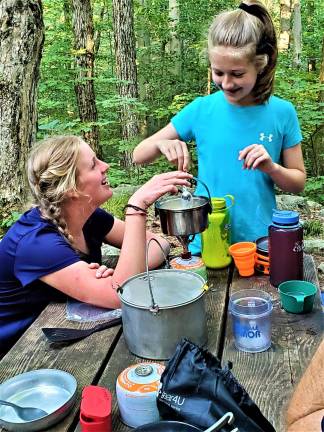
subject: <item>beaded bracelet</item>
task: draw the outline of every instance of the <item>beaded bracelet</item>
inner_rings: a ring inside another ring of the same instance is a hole
[[[126,209],[127,208],[131,208],[135,210],[136,211],[143,212],[141,213],[147,214],[147,210],[135,205],[130,204],[126,204],[123,209],[124,212]]]

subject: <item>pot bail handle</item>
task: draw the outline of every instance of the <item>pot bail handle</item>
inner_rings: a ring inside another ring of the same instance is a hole
[[[152,241],[156,242],[160,248],[164,257],[166,265],[166,268],[170,268],[170,265],[162,246],[158,240],[154,238],[152,238],[148,241],[146,249],[146,272],[149,288],[151,299],[152,304],[150,308],[150,312],[157,313],[159,310],[159,306],[156,304],[154,299],[153,294],[151,283],[149,272],[148,259],[148,255],[149,247]]]
[[[194,177],[190,180],[189,180],[193,185],[197,185],[197,182],[200,182],[204,186],[206,190],[208,195],[209,205],[208,213],[212,214],[212,205],[210,192],[208,187],[205,182],[204,182],[196,177]]]

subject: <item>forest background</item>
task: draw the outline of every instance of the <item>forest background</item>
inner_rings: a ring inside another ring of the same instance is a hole
[[[213,16],[222,10],[238,7],[238,1],[207,0],[0,0],[0,145],[1,153],[0,170],[1,192],[0,226],[6,228],[15,220],[27,200],[24,167],[28,151],[35,141],[52,135],[73,133],[82,136],[110,166],[109,179],[113,187],[121,184],[139,185],[153,174],[170,169],[168,163],[162,158],[155,163],[144,167],[134,167],[131,162],[131,152],[138,142],[165,125],[175,113],[196,97],[215,91],[211,81],[206,47],[207,31]],[[324,15],[321,0],[273,0],[265,2],[275,22],[280,51],[276,75],[275,94],[292,102],[296,107],[303,134],[303,151],[308,177],[304,195],[324,205],[324,127],[323,123],[324,81],[324,41],[323,37]],[[189,143],[194,162],[193,173],[196,169],[193,143]]]

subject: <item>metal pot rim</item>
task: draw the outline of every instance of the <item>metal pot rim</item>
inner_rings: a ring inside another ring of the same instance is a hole
[[[207,201],[200,203],[202,204],[195,205],[188,208],[184,207],[179,209],[172,209],[160,207],[168,201],[182,200],[180,196],[168,196],[167,198],[163,198],[160,200],[156,201],[155,206],[156,209],[160,211],[165,211],[175,213],[191,212],[191,211],[199,209],[209,203],[209,199],[207,197],[198,195],[200,196],[193,195],[193,199],[197,198],[206,200]]]
[[[187,277],[189,273],[193,278],[201,281],[201,292],[195,297],[181,303],[176,304],[172,305],[167,305],[161,306],[157,304],[159,310],[164,310],[175,309],[192,303],[201,298],[206,292],[205,285],[206,287],[206,282],[203,277],[196,273],[187,270],[171,269],[161,269],[157,270],[153,270],[149,272],[150,277],[156,275],[156,274],[165,273],[169,275],[184,275]],[[139,305],[127,299],[123,298],[123,287],[135,280],[142,279],[147,281],[147,274],[148,273],[144,272],[131,277],[124,282],[120,287],[118,291],[118,295],[120,299],[122,304],[133,307],[138,309],[150,311],[152,305]],[[147,286],[147,290],[149,293],[149,286]]]

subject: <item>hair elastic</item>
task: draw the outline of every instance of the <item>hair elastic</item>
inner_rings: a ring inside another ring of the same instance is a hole
[[[245,3],[241,3],[238,7],[239,9],[243,10],[248,13],[256,17],[262,21],[264,24],[264,19],[262,14],[260,12],[260,7],[257,5],[249,5]]]
[[[126,204],[123,209],[124,211],[128,208],[131,208],[136,211],[144,213],[145,215],[147,214],[147,210],[135,205],[130,204]]]

